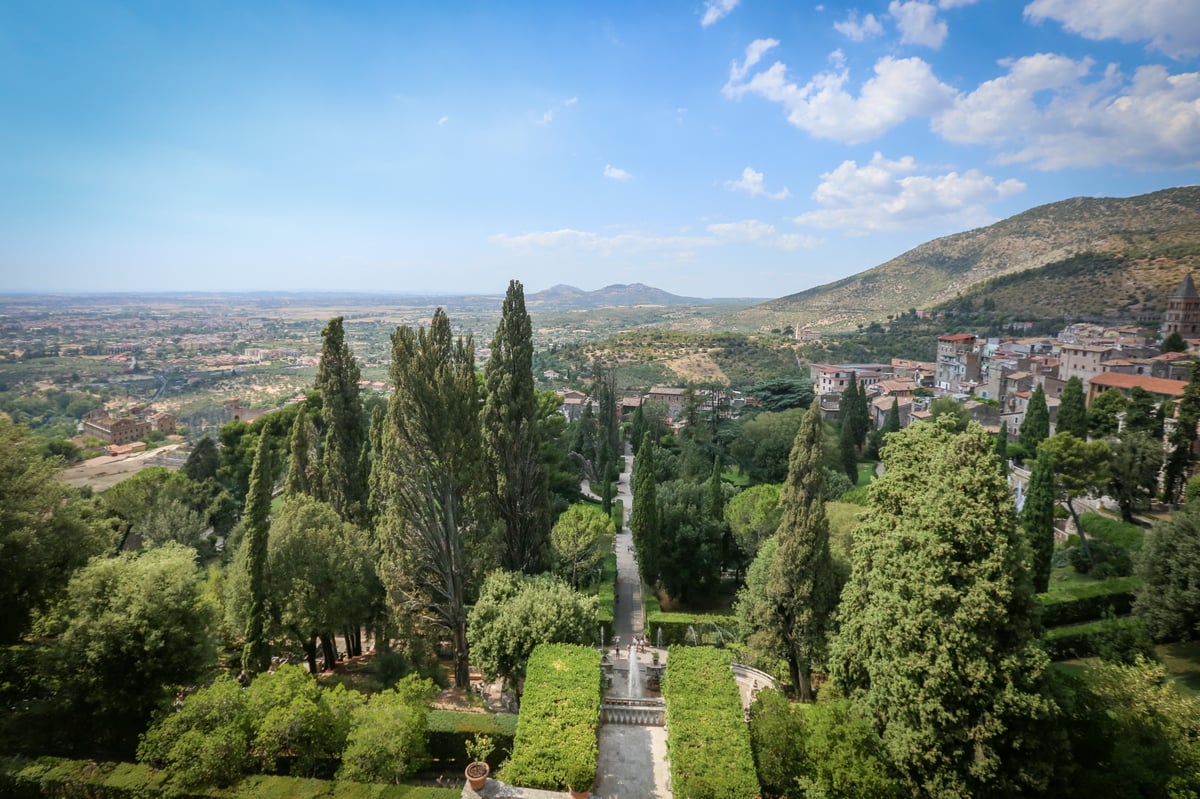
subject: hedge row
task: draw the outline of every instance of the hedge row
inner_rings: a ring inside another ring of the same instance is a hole
[[[1135,616],[1124,616],[1084,624],[1060,627],[1049,630],[1043,635],[1047,653],[1052,661],[1066,660],[1096,656],[1104,643],[1118,637],[1143,638],[1148,639],[1143,620]]]
[[[0,795],[17,799],[149,799],[170,796],[174,799],[383,799],[458,799],[462,789],[341,782],[273,776],[256,776],[248,778],[228,789],[206,788],[182,790],[173,786],[166,772],[140,764],[128,763],[104,763],[49,757],[30,759],[12,757],[0,759]]]
[[[1114,615],[1121,616],[1131,612],[1136,590],[1140,584],[1140,578],[1131,576],[1111,578],[1107,580],[1087,583],[1074,583],[1050,593],[1037,595],[1042,607],[1042,622],[1044,627],[1049,628],[1086,622],[1101,619],[1110,609]]]
[[[589,790],[597,772],[598,743],[597,734],[602,690],[599,651],[589,647],[567,644],[542,644],[535,648],[528,661],[524,691],[512,756],[501,772],[501,780],[513,785],[550,790]]]
[[[737,641],[737,619],[733,616],[666,612],[662,611],[657,598],[649,591],[643,589],[646,635],[649,642],[658,646],[659,639],[658,634],[661,629],[661,642],[663,646],[698,643],[703,644],[718,644],[722,639],[727,642]],[[715,625],[725,632],[723,636],[717,634],[713,627]],[[690,633],[693,629],[695,633],[695,641]]]
[[[604,550],[604,556],[602,562],[602,575],[597,592],[598,603],[597,608],[597,624],[604,624],[607,630],[611,631],[613,626],[615,597],[617,574],[616,554],[613,545],[613,537],[605,537],[603,544]]]
[[[1084,530],[1090,535],[1114,545],[1120,546],[1134,552],[1141,550],[1145,540],[1145,531],[1141,527],[1093,512],[1082,513],[1079,521]]]
[[[673,646],[669,651],[662,689],[667,711],[668,747],[674,795],[698,799],[752,799],[761,793],[755,769],[750,740],[738,689],[731,667],[732,660],[729,651],[709,648]]]
[[[428,752],[440,765],[465,767],[468,761],[465,748],[466,743],[478,733],[492,738],[495,748],[488,762],[496,769],[513,745],[517,724],[517,715],[509,713],[494,714],[463,711],[431,710],[428,715]]]

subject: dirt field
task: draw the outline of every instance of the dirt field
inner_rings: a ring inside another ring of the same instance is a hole
[[[178,449],[179,444],[170,444],[150,451],[139,452],[123,456],[100,456],[64,470],[60,475],[61,479],[71,485],[79,487],[86,485],[91,486],[95,492],[100,492],[131,476],[142,469],[159,464],[155,456]]]

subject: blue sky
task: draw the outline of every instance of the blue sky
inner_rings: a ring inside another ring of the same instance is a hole
[[[1126,196],[1200,181],[1200,15],[1193,0],[894,0],[855,3],[719,0],[594,3],[240,2],[15,0],[0,4],[0,291],[203,290],[334,290],[500,292],[514,276],[531,292],[564,282],[587,289],[639,281],[689,296],[782,296],[869,268],[931,238],[980,226],[1037,205],[1079,195]]]

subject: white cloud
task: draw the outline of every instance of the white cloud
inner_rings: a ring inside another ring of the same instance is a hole
[[[1200,54],[1200,11],[1193,0],[1034,0],[1025,7],[1025,16],[1036,23],[1051,19],[1061,23],[1066,30],[1092,40],[1115,39],[1123,42],[1148,41],[1149,46],[1177,59]]]
[[[705,7],[705,12],[701,20],[702,27],[708,27],[726,16],[736,8],[739,4],[741,0],[706,0]]]
[[[797,216],[794,221],[800,225],[831,229],[841,229],[853,235],[920,227],[971,227],[993,222],[994,218],[986,209],[987,204],[1023,191],[1026,185],[1014,178],[998,182],[974,169],[961,173],[952,171],[941,174],[921,174],[922,167],[910,156],[890,161],[877,151],[870,162],[860,167],[855,161],[846,161],[832,171],[822,175],[822,181],[812,196],[824,208]]]
[[[445,125],[450,119],[448,116],[443,116],[438,119],[437,124],[441,126]]]
[[[551,124],[554,118],[554,114],[552,110],[545,111],[540,119],[535,120],[535,124],[545,126]]]
[[[1200,72],[1171,74],[1161,65],[1143,65],[1128,79],[1113,64],[1094,77],[1091,59],[1077,61],[1057,54],[1036,54],[1002,64],[1009,72],[957,97],[953,106],[933,119],[933,130],[950,141],[988,144],[1001,149],[1001,163],[1027,163],[1045,171],[1071,167],[1122,166],[1138,168],[1186,168],[1200,166]]]
[[[728,98],[739,98],[746,94],[756,94],[784,106],[790,123],[814,136],[850,143],[856,143],[876,138],[911,117],[931,115],[947,107],[953,101],[954,89],[935,78],[929,64],[919,58],[897,59],[889,56],[877,60],[874,69],[875,75],[863,84],[857,98],[845,90],[850,75],[840,59],[834,59],[835,70],[819,73],[802,86],[787,79],[787,66],[780,61],[746,79],[748,74],[766,52],[778,44],[777,40],[756,40],[747,48],[745,62],[731,64],[730,78],[722,91]]]
[[[873,14],[869,13],[864,16],[861,22],[858,21],[856,10],[850,10],[846,20],[834,23],[833,27],[840,33],[855,42],[861,42],[869,38],[873,38],[883,33],[883,26],[877,17]]]
[[[790,251],[813,248],[819,242],[816,238],[798,234],[780,234],[773,225],[757,220],[744,220],[739,222],[710,224],[706,230],[723,241],[751,244]]]
[[[780,200],[791,196],[787,186],[776,192],[767,191],[764,185],[764,174],[756,171],[750,167],[746,167],[743,171],[741,178],[735,181],[726,181],[725,185],[727,189],[746,191],[752,196],[762,196],[772,199]]]
[[[936,18],[937,8],[933,4],[916,0],[903,1],[893,0],[889,5],[889,13],[895,20],[901,35],[901,43],[925,46],[935,50],[940,49],[948,33],[947,23]]]
[[[578,103],[578,97],[573,97],[566,99],[563,103],[564,106],[572,106]]]
[[[632,178],[632,174],[623,169],[606,164],[603,173],[605,177],[622,182],[626,182]]]
[[[938,6],[942,9],[950,9],[959,7],[963,7],[975,4],[979,0],[939,0]]]

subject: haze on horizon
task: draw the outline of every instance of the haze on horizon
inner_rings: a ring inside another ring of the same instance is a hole
[[[563,282],[585,290],[635,282],[694,297],[779,297],[867,269],[923,242],[1071,196],[1126,196],[1200,181],[1200,18],[1187,0],[1142,3],[1131,0],[904,0],[791,4],[730,0],[582,6],[470,2],[427,6],[309,2],[228,6],[67,0],[0,6],[0,292],[245,291],[337,291],[430,294],[501,293],[511,276],[533,293]]]

